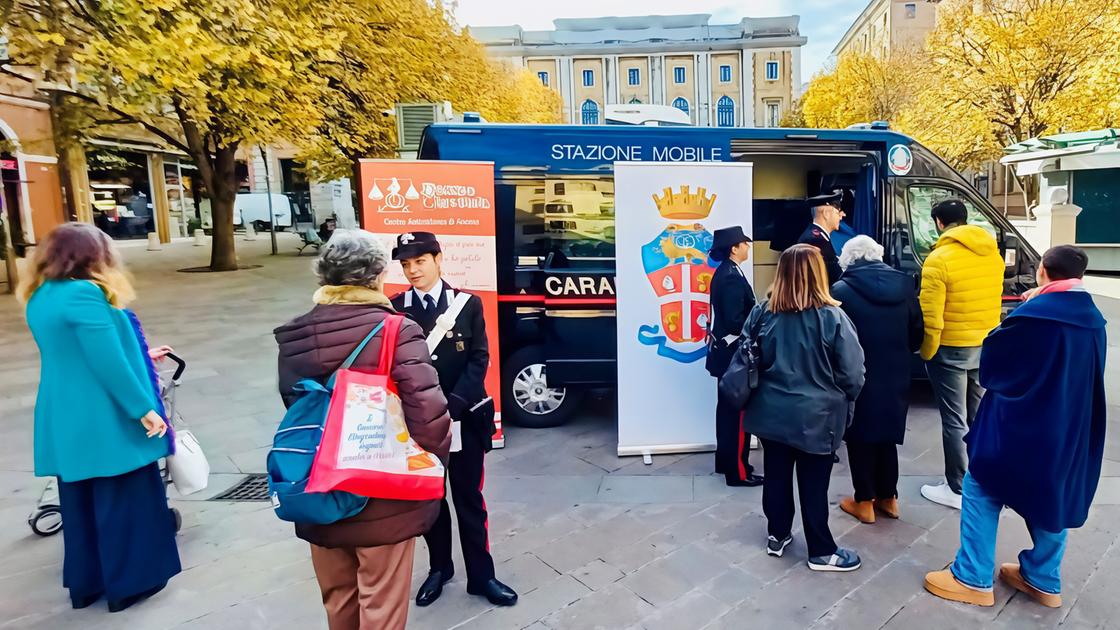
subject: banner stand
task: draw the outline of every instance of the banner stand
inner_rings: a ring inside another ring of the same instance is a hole
[[[495,449],[504,446],[500,404],[501,395],[497,286],[496,231],[494,203],[494,162],[473,162],[402,160],[361,160],[359,165],[363,228],[382,238],[391,250],[398,235],[414,231],[436,234],[443,251],[442,275],[444,280],[455,289],[462,289],[479,296],[483,303],[490,358],[490,364],[485,378],[487,392],[494,399],[496,431],[492,439]],[[389,296],[410,289],[398,262],[391,260],[384,293]]]
[[[753,164],[746,162],[690,163],[615,162],[616,226],[617,347],[618,372],[628,376],[618,382],[618,456],[640,455],[650,464],[654,454],[707,452],[715,449],[715,426],[716,380],[705,370],[707,328],[711,318],[710,286],[718,264],[709,258],[714,230],[739,224],[747,235],[752,235],[752,198]],[[741,267],[749,282],[753,280],[753,267],[748,262]]]

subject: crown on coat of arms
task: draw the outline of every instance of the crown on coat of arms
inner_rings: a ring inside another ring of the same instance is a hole
[[[669,187],[664,188],[664,195],[660,197],[653,195],[653,199],[660,213],[664,218],[676,220],[685,219],[705,219],[711,211],[716,198],[715,194],[708,196],[705,188],[700,187],[696,193],[690,193],[690,186],[685,185],[680,187],[680,192],[675,192]]]

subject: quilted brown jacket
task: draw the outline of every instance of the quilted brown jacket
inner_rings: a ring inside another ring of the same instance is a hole
[[[307,313],[274,330],[279,347],[279,390],[285,406],[290,406],[299,397],[292,387],[305,377],[324,383],[375,325],[394,312],[383,293],[358,287],[322,287],[315,295],[316,305]],[[445,400],[419,324],[406,319],[400,328],[395,357],[390,373],[398,388],[408,430],[418,444],[447,463],[450,445],[450,421]],[[417,501],[370,499],[366,508],[354,517],[327,525],[296,524],[296,533],[299,538],[323,547],[364,547],[394,544],[426,533],[439,514],[439,500]],[[379,334],[367,345],[354,364],[354,370],[374,371],[377,367],[383,337]]]

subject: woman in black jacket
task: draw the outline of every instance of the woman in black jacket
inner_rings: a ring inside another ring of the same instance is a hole
[[[800,243],[781,253],[768,300],[755,307],[743,329],[744,337],[756,337],[760,353],[758,382],[744,411],[745,430],[758,436],[762,443],[766,473],[763,488],[763,509],[768,521],[767,554],[780,557],[792,540],[791,532],[794,514],[793,479],[796,473],[810,569],[817,571],[851,571],[860,568],[860,558],[854,551],[837,548],[828,526],[828,489],[835,451],[839,448],[851,407],[864,383],[864,358],[853,325],[829,293],[827,270],[818,248]]]
[[[840,503],[841,509],[864,523],[874,523],[876,510],[891,518],[899,518],[897,494],[898,467],[897,446],[903,443],[908,406],[913,353],[920,347],[923,335],[923,322],[913,277],[892,268],[882,262],[883,247],[867,236],[861,235],[847,241],[839,261],[844,270],[842,277],[832,288],[832,295],[842,302],[842,308],[854,324],[865,355],[866,383],[856,402],[853,420],[845,435],[855,497],[844,497]]]

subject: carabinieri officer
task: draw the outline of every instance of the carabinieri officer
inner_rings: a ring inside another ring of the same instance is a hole
[[[831,241],[831,234],[838,230],[842,219],[845,215],[840,206],[842,198],[842,192],[837,189],[832,192],[809,198],[805,201],[812,211],[813,223],[808,226],[802,234],[798,242],[815,246],[819,249],[826,265],[830,285],[839,280],[842,271],[838,261],[838,257]]]
[[[490,450],[493,431],[493,403],[486,394],[484,380],[489,364],[489,356],[482,301],[471,294],[451,327],[445,331],[432,353],[432,361],[438,373],[441,388],[446,395],[449,412],[461,435],[461,450],[451,453],[447,471],[452,499],[455,504],[460,539],[467,572],[467,593],[486,597],[493,604],[506,607],[515,604],[518,596],[512,589],[496,579],[493,559],[489,553],[487,511],[482,493],[484,454]],[[433,233],[414,232],[399,235],[391,255],[401,263],[404,274],[412,288],[392,298],[393,307],[418,322],[427,335],[437,326],[437,317],[451,309],[459,292],[441,279],[442,248]],[[453,577],[450,509],[445,496],[438,518],[425,537],[429,553],[429,575],[416,593],[417,606],[427,606],[440,597],[443,585]]]
[[[739,266],[748,259],[752,239],[745,234],[739,225],[716,230],[713,236],[713,246],[709,253],[711,259],[720,263],[711,282],[710,297],[712,320],[709,325],[708,354],[705,367],[713,377],[720,378],[727,369],[738,344],[743,326],[756,301],[753,289]],[[764,477],[753,474],[753,468],[748,462],[750,435],[742,431],[742,411],[726,403],[717,394],[715,472],[724,475],[728,486],[760,486]]]

